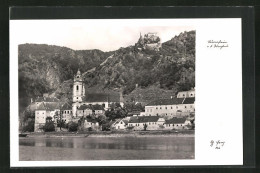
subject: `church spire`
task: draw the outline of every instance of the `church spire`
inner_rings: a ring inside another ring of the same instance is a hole
[[[80,70],[78,68],[77,75],[81,75]]]

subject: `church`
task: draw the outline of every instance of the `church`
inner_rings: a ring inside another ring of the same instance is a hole
[[[78,70],[76,75],[74,77],[73,90],[72,101],[73,99],[72,108],[73,117],[77,117],[77,111],[80,106],[85,105],[100,105],[105,109],[103,110],[108,110],[110,106],[110,104],[115,103],[119,103],[123,108],[124,104],[123,97],[121,92],[116,94],[108,93],[99,93],[101,92],[95,93],[90,93],[86,92],[83,78],[80,71]]]

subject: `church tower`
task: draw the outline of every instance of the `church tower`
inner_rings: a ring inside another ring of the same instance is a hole
[[[80,71],[78,70],[76,75],[74,76],[73,93],[73,116],[76,116],[76,111],[77,109],[80,105],[83,100],[83,98],[85,95],[85,88],[84,86],[82,77]]]

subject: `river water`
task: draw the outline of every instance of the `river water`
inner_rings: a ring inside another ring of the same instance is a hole
[[[163,137],[154,137],[89,137],[85,138],[77,137],[69,137],[47,138],[32,137],[19,139],[19,160],[24,161],[30,161],[69,160],[126,160],[159,159],[194,159],[194,137],[167,136]]]

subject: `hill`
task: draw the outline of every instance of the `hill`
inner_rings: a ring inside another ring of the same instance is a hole
[[[190,31],[182,33],[168,41],[161,44],[160,48],[155,50],[151,49],[139,49],[138,44],[110,52],[104,52],[100,50],[74,50],[64,47],[40,44],[25,44],[19,45],[19,103],[21,112],[28,104],[31,98],[47,93],[67,101],[71,101],[73,81],[73,77],[79,67],[83,74],[86,88],[86,92],[98,91],[100,92],[123,91],[124,97],[126,101],[134,101],[145,103],[158,97],[168,97],[181,90],[187,90],[195,86],[195,31]]]

